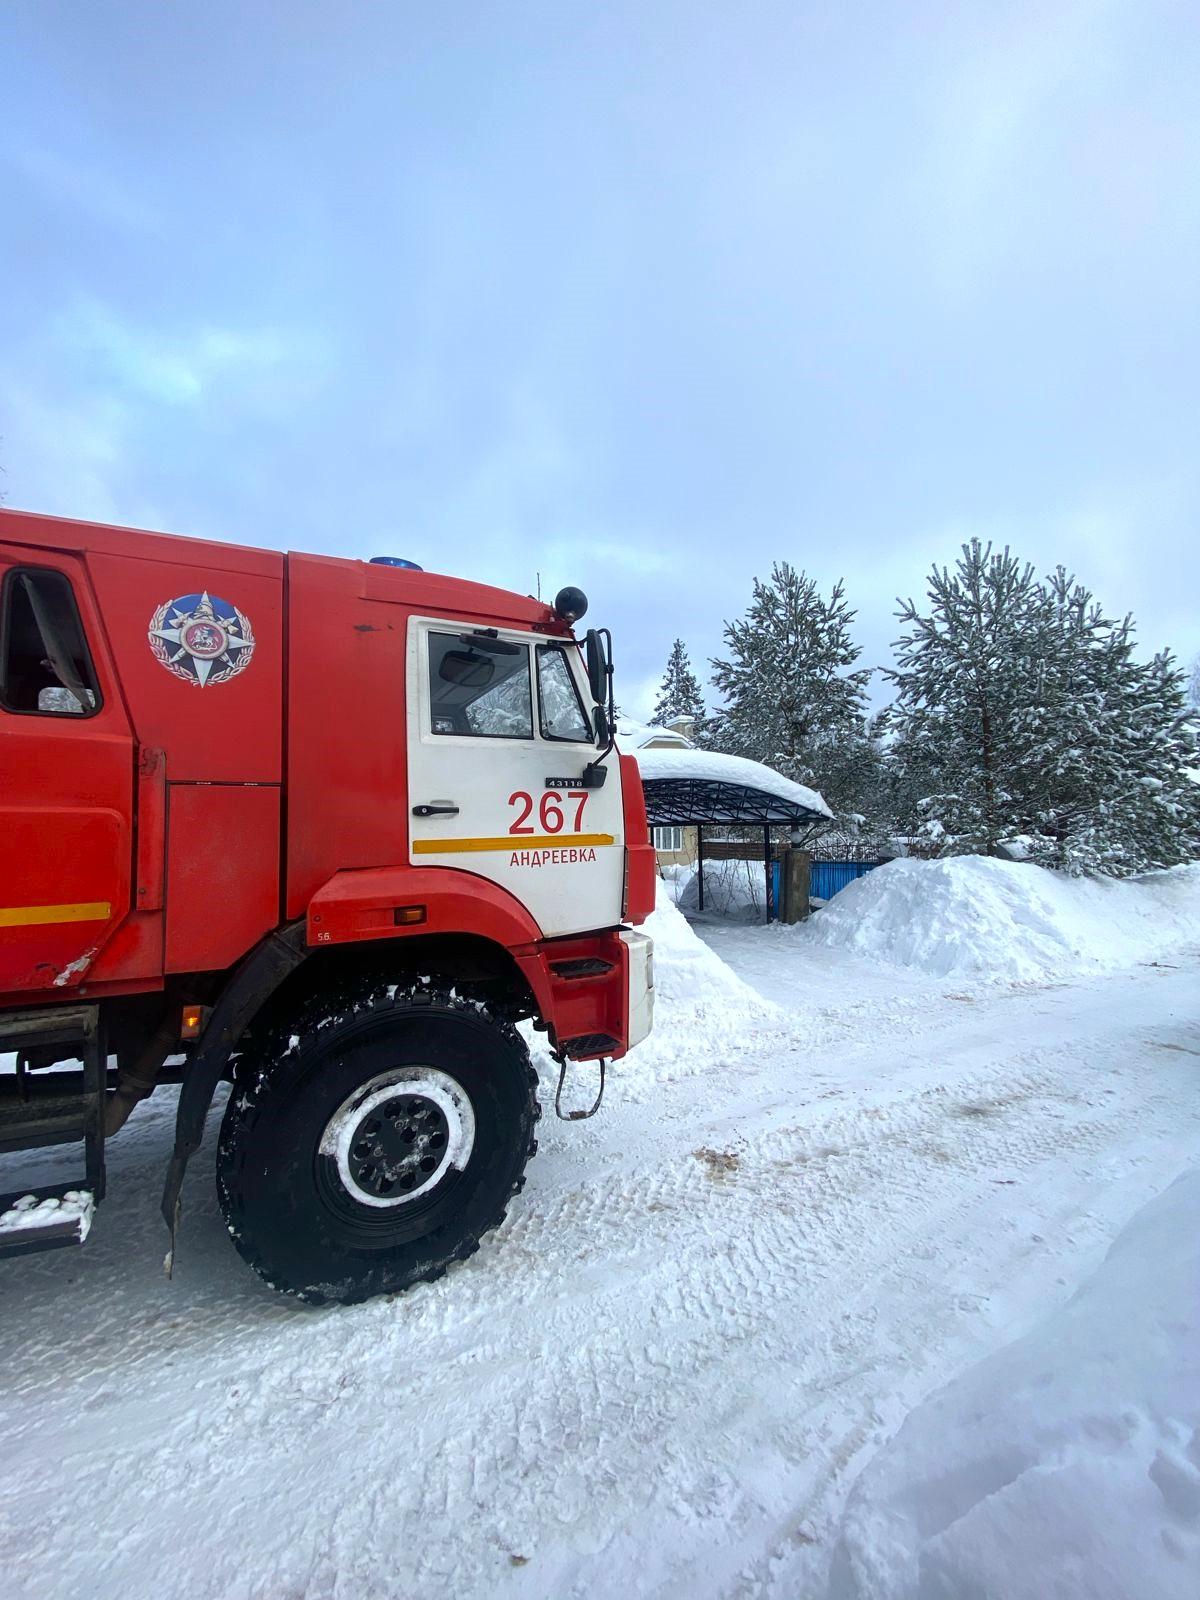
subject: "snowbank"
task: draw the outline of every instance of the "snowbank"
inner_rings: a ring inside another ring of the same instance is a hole
[[[1131,1600],[1194,1600],[1200,1585],[1200,1170],[1192,1169],[1134,1217],[1091,1278],[1068,1304],[1024,1338],[991,1356],[910,1414],[896,1436],[864,1471],[847,1503],[830,1577],[827,1600],[943,1600],[967,1596],[1004,1596],[1004,1600]]]
[[[689,1062],[692,1067],[715,1063],[725,1054],[747,1048],[760,1038],[764,1029],[783,1025],[782,1010],[745,982],[701,940],[673,904],[669,887],[659,880],[656,909],[642,930],[654,939],[655,1013],[652,1035],[618,1064],[618,1071],[632,1079],[640,1075],[661,1076],[661,1070]]]
[[[866,958],[914,968],[936,976],[977,977],[1008,981],[1041,981],[1078,972],[1114,969],[1157,958],[1183,946],[1200,944],[1200,864],[1125,880],[1067,878],[1039,867],[979,857],[961,857],[931,862],[908,859],[893,861],[852,882],[795,935]]]

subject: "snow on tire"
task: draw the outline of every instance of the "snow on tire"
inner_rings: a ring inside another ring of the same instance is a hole
[[[312,1303],[357,1301],[435,1279],[477,1249],[480,1236],[503,1221],[507,1200],[522,1186],[524,1165],[536,1149],[537,1075],[516,1029],[476,1002],[438,990],[398,991],[393,985],[375,984],[335,1000],[319,995],[301,1016],[283,1020],[241,1059],[223,1122],[217,1156],[217,1189],[222,1211],[239,1252],[270,1285]]]

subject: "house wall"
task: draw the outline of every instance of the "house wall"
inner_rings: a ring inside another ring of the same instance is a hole
[[[657,830],[655,830],[657,863],[660,869],[667,866],[694,865],[698,855],[697,829],[692,826],[681,828],[681,849],[675,850],[657,849]]]

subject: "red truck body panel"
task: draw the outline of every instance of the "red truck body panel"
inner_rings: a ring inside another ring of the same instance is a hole
[[[570,638],[569,628],[539,601],[460,580],[340,559],[282,553],[0,510],[0,577],[46,567],[70,581],[94,667],[99,706],[87,716],[0,715],[0,1005],[155,990],[172,974],[224,972],[279,924],[307,917],[311,944],[461,930],[502,943],[527,975],[542,1005],[569,1013],[569,1034],[613,1033],[618,1023],[615,980],[563,990],[537,949],[541,931],[518,900],[469,871],[408,865],[407,637],[412,616]],[[635,763],[623,760],[627,921],[642,921],[653,905],[653,862]],[[398,900],[429,907],[421,926],[399,926],[392,915]],[[620,976],[625,953],[617,948],[612,968]]]

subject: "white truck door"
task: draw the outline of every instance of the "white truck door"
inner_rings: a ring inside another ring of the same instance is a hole
[[[621,919],[624,873],[623,817],[619,765],[614,751],[606,760],[607,778],[602,788],[582,788],[583,769],[597,756],[588,709],[590,700],[578,649],[574,645],[511,629],[487,629],[443,619],[412,618],[408,637],[409,795],[410,860],[414,866],[440,865],[475,874],[500,885],[526,906],[546,937],[615,926]]]

